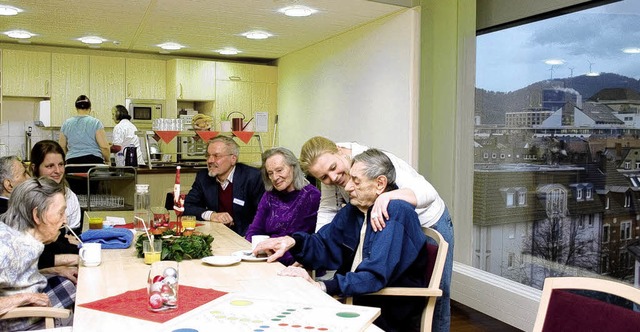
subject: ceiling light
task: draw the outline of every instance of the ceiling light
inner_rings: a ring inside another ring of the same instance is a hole
[[[91,45],[95,45],[103,43],[103,42],[107,40],[100,37],[94,36],[85,36],[77,39],[83,43]]]
[[[4,33],[6,35],[12,38],[19,39],[28,39],[36,35],[27,31],[21,30],[11,30],[13,31],[8,31]]]
[[[0,5],[0,16],[13,16],[23,11],[23,10],[20,9],[15,7],[10,6],[6,6],[2,5],[1,7]]]
[[[167,42],[156,46],[160,47],[165,50],[179,50],[185,47],[185,46],[182,45],[177,43],[171,42]]]
[[[219,54],[226,55],[235,55],[239,53],[241,53],[242,52],[234,48],[223,48],[225,49],[220,49],[215,51],[219,53]]]
[[[543,61],[548,65],[561,65],[565,63],[565,61],[561,59],[550,59]]]
[[[636,47],[630,47],[628,48],[624,48],[622,51],[625,53],[632,54],[636,54],[640,53],[640,48]]]
[[[241,34],[244,36],[249,39],[255,39],[257,40],[262,39],[266,39],[274,35],[264,31],[254,30],[255,31],[251,31]]]
[[[296,5],[294,6],[286,7],[279,10],[279,11],[287,16],[294,17],[304,17],[309,16],[317,12],[317,10],[304,6],[300,5]]]

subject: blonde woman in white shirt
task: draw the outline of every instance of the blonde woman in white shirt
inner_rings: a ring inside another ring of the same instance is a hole
[[[374,232],[385,227],[385,221],[389,219],[387,208],[390,200],[395,199],[403,200],[413,205],[418,215],[422,227],[429,227],[439,232],[449,244],[446,263],[440,287],[443,291],[443,296],[438,299],[435,310],[433,331],[449,331],[450,321],[450,286],[452,270],[454,239],[452,222],[446,205],[433,186],[421,175],[407,163],[391,153],[383,151],[391,160],[396,170],[396,184],[399,189],[384,193],[377,198],[371,211],[371,221]],[[300,163],[302,170],[313,176],[321,182],[321,200],[318,215],[317,230],[331,221],[339,209],[350,200],[344,188],[350,178],[349,172],[351,165],[351,158],[370,148],[354,142],[348,143],[336,143],[324,137],[317,136],[310,139],[302,146],[300,157]]]

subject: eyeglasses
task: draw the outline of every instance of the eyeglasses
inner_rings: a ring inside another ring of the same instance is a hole
[[[219,160],[227,156],[233,155],[231,154],[207,154],[209,153],[205,154],[206,158],[208,159],[212,158],[215,162],[215,160]]]

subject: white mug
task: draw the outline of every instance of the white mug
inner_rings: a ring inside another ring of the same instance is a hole
[[[82,261],[84,266],[90,267],[97,266],[101,264],[101,243],[83,243],[83,244],[79,251],[79,255]]]
[[[265,240],[270,238],[270,236],[266,235],[254,235],[251,237],[252,249],[253,250],[255,250],[256,246],[261,242]]]
[[[221,129],[219,130],[222,132],[231,132],[231,121],[221,121],[220,124]]]

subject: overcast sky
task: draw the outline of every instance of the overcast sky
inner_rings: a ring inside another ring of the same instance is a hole
[[[590,62],[592,72],[609,72],[640,79],[640,54],[623,54],[622,49],[631,47],[640,48],[640,0],[626,0],[617,3],[496,32],[477,37],[477,66],[476,87],[488,90],[505,92],[517,90],[535,82],[551,78],[551,66],[544,62],[550,59],[563,59],[565,64],[553,66],[553,78],[562,78],[583,75],[590,71]]]

